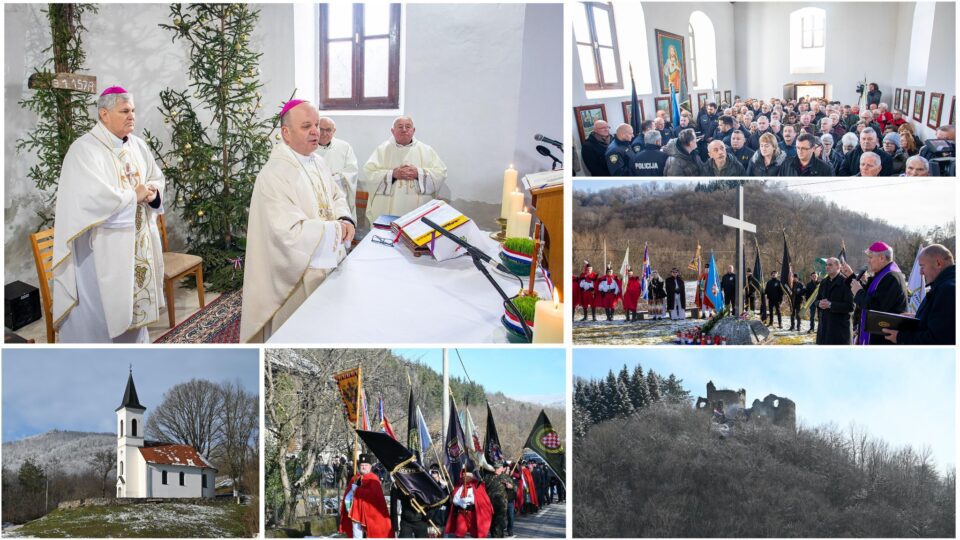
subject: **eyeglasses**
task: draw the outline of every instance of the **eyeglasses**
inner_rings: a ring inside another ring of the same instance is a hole
[[[394,242],[390,238],[374,235],[371,242],[390,247],[394,247]]]

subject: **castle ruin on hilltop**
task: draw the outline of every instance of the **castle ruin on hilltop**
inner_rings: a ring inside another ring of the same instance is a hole
[[[796,404],[791,399],[770,394],[762,400],[755,399],[750,408],[746,408],[746,389],[740,389],[736,391],[727,389],[717,389],[711,380],[706,384],[707,398],[699,397],[696,403],[696,410],[711,413],[715,410],[722,410],[727,419],[757,420],[770,422],[774,425],[794,430],[796,429]]]

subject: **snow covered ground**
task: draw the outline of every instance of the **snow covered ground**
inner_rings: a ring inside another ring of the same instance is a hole
[[[597,321],[581,321],[583,311],[578,309],[577,315],[574,319],[573,334],[574,343],[579,345],[588,344],[629,345],[672,345],[677,331],[687,331],[706,323],[705,319],[689,319],[675,321],[667,319],[626,322],[622,314],[616,315],[612,321],[608,321],[599,309],[597,315]],[[798,332],[779,329],[775,326],[771,328],[772,338],[770,344],[786,345],[815,343],[815,333],[806,334],[806,330],[809,326],[809,321],[802,321],[803,332]],[[789,329],[789,315],[784,320],[785,326]]]

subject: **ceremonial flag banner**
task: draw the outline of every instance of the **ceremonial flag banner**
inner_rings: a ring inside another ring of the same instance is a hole
[[[383,400],[381,396],[379,399],[378,411],[380,422],[381,431],[387,434],[392,438],[396,440],[396,436],[393,429],[385,415]]]
[[[627,283],[628,278],[627,274],[627,270],[630,266],[629,261],[629,246],[628,246],[619,272],[621,277],[624,284]]]
[[[544,411],[542,409],[524,446],[539,455],[553,471],[561,482],[565,483],[565,454],[561,436],[554,430]]]
[[[839,259],[839,260],[841,264],[843,264],[847,262],[846,258],[845,245],[842,241],[840,253],[839,251],[837,258]]]
[[[369,450],[389,473],[395,485],[413,499],[415,509],[422,514],[426,514],[426,510],[439,506],[446,502],[448,497],[447,493],[431,476],[415,458],[413,454],[399,442],[383,433],[357,429],[357,433],[364,442]]]
[[[713,253],[711,252],[710,262],[704,294],[710,301],[718,313],[724,309],[724,300],[718,277],[716,262]]]
[[[449,477],[452,479],[458,479],[462,468],[472,472],[476,467],[469,455],[466,439],[456,406],[452,396],[448,396],[450,404],[450,408],[446,440],[444,450],[447,462]]]
[[[788,299],[792,297],[793,277],[793,273],[792,262],[790,256],[784,230],[783,235],[783,255],[780,273],[781,285],[784,289]]]
[[[679,126],[680,120],[680,109],[677,95],[675,91],[673,86],[671,84],[670,89],[670,96],[672,116],[672,122],[674,126]],[[639,134],[639,131],[635,132]]]
[[[760,298],[760,303],[761,317],[766,318],[766,300],[763,288],[765,277],[763,273],[759,251],[759,246],[755,237],[755,254],[756,252],[753,274],[756,281],[753,285]]]
[[[359,411],[360,417],[359,428],[365,430],[370,430],[370,424],[368,416],[368,410],[366,398],[365,393],[362,387],[360,388],[361,402],[361,410]]]
[[[637,91],[633,75],[632,62],[629,66],[631,81],[632,94],[631,105],[631,125],[635,134],[638,135],[641,133],[641,125],[642,121]]]
[[[920,271],[919,260],[920,254],[924,247],[921,244],[918,249],[909,278],[907,285],[908,301],[908,311],[916,313],[925,296],[925,289],[926,285],[925,280]]]
[[[343,405],[348,422],[352,425],[357,424],[358,403],[359,381],[360,372],[359,368],[354,368],[336,374],[333,376],[340,392]]]
[[[480,467],[489,468],[484,456],[484,450],[481,441],[471,414],[468,408],[462,412],[465,421],[463,422],[465,435],[470,451],[471,456]]]
[[[419,430],[419,439],[421,447],[421,452],[423,453],[427,452],[432,445],[432,440],[425,420],[418,405],[416,408],[417,420],[417,426]]]
[[[423,447],[420,438],[420,432],[417,414],[418,409],[416,405],[412,388],[409,393],[408,404],[408,421],[406,437],[407,439],[407,447],[414,455],[418,456],[418,459],[422,458]]]
[[[483,448],[486,461],[491,464],[504,459],[499,437],[490,405],[487,402],[487,417]]]
[[[692,259],[688,265],[688,269],[692,270],[697,272],[697,276],[699,276],[701,272],[702,265],[701,252],[701,247],[699,243],[698,244],[695,253]]]
[[[641,297],[646,300],[649,300],[649,283],[652,276],[652,271],[648,245],[645,243],[642,268],[641,291]]]

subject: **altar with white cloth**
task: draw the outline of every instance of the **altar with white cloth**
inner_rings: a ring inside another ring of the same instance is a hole
[[[394,239],[389,231],[374,229],[364,238],[339,266],[267,341],[272,344],[308,343],[315,344],[472,343],[508,343],[507,331],[500,321],[504,311],[502,298],[469,256],[439,262],[429,255],[417,257],[400,243],[392,247],[372,241],[374,237]],[[490,269],[491,274],[508,296],[517,295],[521,285],[518,279]],[[483,245],[476,245],[498,262],[498,244],[484,235]],[[534,288],[541,298],[550,298],[544,281],[538,278]],[[528,285],[529,277],[521,277],[524,286]]]

